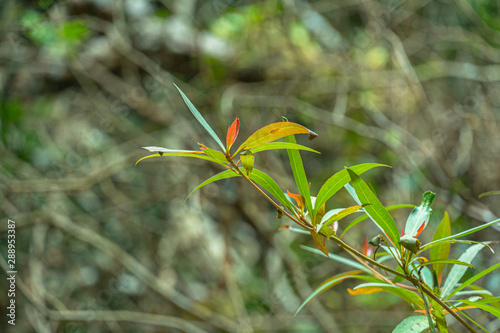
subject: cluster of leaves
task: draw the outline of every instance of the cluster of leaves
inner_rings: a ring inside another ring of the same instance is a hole
[[[311,235],[317,248],[303,247],[304,249],[330,258],[355,269],[326,279],[303,303],[297,312],[316,296],[347,279],[356,279],[365,281],[348,292],[353,295],[388,292],[396,295],[411,305],[418,315],[406,318],[395,328],[394,332],[421,332],[426,330],[448,332],[445,314],[450,314],[471,332],[476,332],[471,323],[486,331],[482,326],[467,315],[464,310],[475,308],[485,310],[500,319],[500,297],[495,297],[487,290],[475,285],[474,282],[500,267],[499,263],[459,283],[468,268],[475,268],[470,264],[480,250],[486,247],[493,251],[488,244],[458,239],[499,222],[499,219],[452,235],[449,216],[446,212],[430,243],[422,244],[418,238],[428,224],[432,211],[430,207],[436,195],[429,191],[424,193],[420,206],[406,205],[384,206],[359,175],[375,167],[385,167],[381,164],[369,163],[347,167],[331,176],[321,187],[316,197],[312,195],[299,150],[319,152],[296,143],[294,134],[308,134],[310,140],[318,135],[300,124],[288,122],[285,117],[282,122],[270,124],[258,130],[249,137],[232,154],[231,149],[239,134],[240,122],[237,117],[229,127],[224,144],[183,92],[176,86],[191,112],[217,143],[222,150],[212,149],[201,143],[199,151],[175,150],[159,147],[143,147],[154,153],[140,159],[137,163],[147,158],[171,156],[187,156],[206,160],[219,164],[226,170],[208,179],[196,187],[190,194],[204,186],[218,180],[233,177],[242,177],[251,184],[277,208],[279,218],[284,214],[301,227],[283,226],[289,230]],[[286,149],[299,193],[283,192],[277,183],[266,173],[254,168],[255,154],[263,150]],[[355,249],[342,240],[343,235],[351,228],[365,219],[370,219],[382,232],[370,240],[365,239],[362,252]],[[356,204],[346,208],[338,208],[326,211],[326,202],[343,187],[347,190]],[[413,207],[401,234],[389,211],[405,207]],[[329,253],[326,247],[326,239],[334,241],[352,256],[355,260],[345,258]],[[471,245],[457,260],[448,258],[452,243],[466,243]],[[345,226],[342,234],[338,234],[338,221],[354,213],[365,213]],[[445,279],[442,272],[446,264],[452,266]],[[429,259],[422,255],[429,249]],[[382,275],[379,270],[383,270],[392,275]],[[285,142],[273,142],[284,137]],[[392,259],[391,267],[384,263]]]

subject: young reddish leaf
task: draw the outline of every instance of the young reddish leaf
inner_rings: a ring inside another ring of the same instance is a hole
[[[329,255],[328,251],[325,244],[326,243],[326,239],[325,237],[321,235],[316,233],[315,231],[312,231],[310,232],[314,241],[314,242],[318,249],[328,257]]]
[[[230,127],[229,127],[226,138],[227,151],[228,153],[230,149],[236,139],[238,135],[240,126],[240,122],[238,117],[236,117],[236,118]]]
[[[296,200],[298,206],[302,213],[304,210],[305,204],[305,200],[303,196],[299,194],[294,194],[290,192],[287,189],[287,194],[292,198]]]
[[[366,257],[368,254],[368,240],[366,236],[363,243],[363,253]]]
[[[283,122],[279,123],[274,123],[266,126],[258,130],[251,135],[237,150],[235,154],[239,152],[244,149],[249,149],[253,148],[258,147],[267,143],[284,137],[289,135],[298,134],[306,134],[310,132],[307,128],[301,125],[295,123],[287,122]]]
[[[417,238],[423,230],[426,225],[426,224],[425,220],[417,231],[417,234],[414,236],[412,237]]]

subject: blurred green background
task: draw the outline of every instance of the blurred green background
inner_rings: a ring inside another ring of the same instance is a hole
[[[310,237],[277,230],[288,221],[277,219],[275,210],[247,184],[233,178],[210,185],[183,201],[195,186],[221,170],[218,166],[185,158],[150,159],[134,166],[135,161],[148,154],[142,146],[161,146],[173,149],[198,149],[197,141],[216,148],[213,141],[191,115],[172,83],[178,84],[222,138],[237,115],[242,123],[238,143],[257,129],[285,116],[320,134],[313,142],[300,135],[297,142],[321,151],[321,155],[301,152],[314,194],[330,175],[346,166],[374,161],[392,165],[392,169],[377,168],[363,176],[386,205],[401,203],[419,204],[423,191],[432,190],[437,194],[430,226],[420,238],[429,241],[445,210],[451,215],[453,233],[493,220],[500,214],[500,196],[477,199],[480,193],[500,189],[500,6],[497,1],[297,0],[246,1],[242,0],[130,0],[6,1],[0,3],[0,136],[1,268],[6,271],[7,218],[16,220],[17,319],[15,328],[5,323],[7,279],[0,280],[0,331],[17,332],[389,332],[413,310],[390,294],[349,296],[346,289],[355,285],[348,281],[319,296],[294,318],[294,311],[321,281],[348,268],[300,249],[299,244],[313,245]],[[256,154],[256,167],[268,172],[283,188],[297,193],[285,151]],[[360,250],[363,240],[379,232],[367,221],[349,231],[345,239]],[[500,323],[488,314],[472,311],[468,313],[492,332],[500,330]],[[474,263],[479,271],[499,261],[499,257],[485,250]],[[497,272],[481,280],[479,284],[500,295],[500,276]],[[329,209],[353,204],[346,193],[339,193],[326,204]],[[499,240],[499,229],[489,228],[471,237],[475,240]],[[392,213],[401,229],[409,209]],[[450,257],[457,259],[464,247],[455,244]],[[338,246],[329,243],[330,252],[340,253]],[[449,319],[455,333],[462,330]]]

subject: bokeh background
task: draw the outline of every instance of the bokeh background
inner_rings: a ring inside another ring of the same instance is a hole
[[[218,166],[186,158],[149,159],[134,167],[136,161],[147,154],[143,146],[161,146],[173,149],[198,149],[197,141],[216,148],[213,141],[191,115],[172,83],[178,84],[222,138],[237,115],[241,122],[239,143],[256,129],[285,117],[313,129],[320,137],[309,142],[305,136],[296,139],[322,153],[302,153],[314,194],[330,175],[346,166],[373,161],[393,166],[375,169],[363,175],[385,204],[419,203],[425,189],[437,192],[431,224],[421,237],[429,241],[445,210],[451,215],[453,233],[493,220],[500,215],[500,196],[477,198],[480,193],[500,189],[500,6],[497,1],[361,0],[280,0],[258,1],[232,0],[127,0],[19,1],[9,0],[0,2],[0,195],[1,269],[6,270],[7,219],[16,220],[17,319],[15,328],[5,323],[6,279],[0,280],[0,331],[17,332],[388,332],[413,311],[409,306],[388,294],[349,296],[345,289],[354,285],[348,281],[319,296],[294,318],[295,310],[317,285],[330,276],[347,270],[342,265],[300,249],[300,244],[314,246],[310,237],[278,229],[289,222],[277,219],[275,210],[252,187],[234,178],[209,185],[185,200],[192,188],[221,170]],[[295,192],[286,152],[259,152],[255,166],[269,173],[283,188]],[[345,239],[360,250],[363,240],[379,233],[366,221],[348,232]],[[473,309],[469,313],[492,332],[500,329],[499,320]],[[474,263],[479,271],[499,261],[499,256],[484,250]],[[478,283],[500,295],[500,276],[496,272]],[[346,193],[339,193],[326,204],[334,209],[352,204]],[[470,237],[475,240],[499,240],[499,229],[490,228]],[[400,228],[405,224],[408,208],[392,213]],[[455,244],[450,256],[457,259],[464,247]],[[334,244],[329,244],[330,252],[342,254]],[[462,329],[449,319],[455,333]]]

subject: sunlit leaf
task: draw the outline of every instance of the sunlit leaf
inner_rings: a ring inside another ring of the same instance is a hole
[[[213,182],[224,179],[241,176],[232,170],[227,170],[222,172],[211,177],[200,184],[194,189],[191,192],[187,197],[186,200],[196,191],[201,188]]]
[[[427,319],[426,316],[422,316],[418,315],[419,316],[414,316],[408,317],[405,319],[399,324],[395,328],[392,333],[419,333],[423,332],[429,328],[429,324]]]
[[[352,206],[341,210],[337,212],[336,210],[330,211],[326,214],[323,217],[317,229],[319,230],[323,226],[327,226],[336,221],[338,221],[342,219],[347,216],[359,211],[362,207],[360,206]]]
[[[432,192],[428,191],[423,194],[421,204],[413,209],[408,218],[406,223],[405,230],[405,234],[411,237],[418,237],[420,233],[425,227],[429,221],[432,210],[430,206],[434,199],[436,195]]]
[[[458,292],[484,276],[497,269],[500,268],[500,263],[497,264],[473,276],[464,282],[459,286],[451,293],[448,295],[447,299],[451,298],[453,296]]]
[[[236,118],[232,124],[229,128],[226,137],[226,151],[230,152],[229,151],[231,147],[236,139],[238,135],[240,127],[240,122],[237,116]]]
[[[174,82],[174,86],[177,88],[186,104],[191,112],[199,122],[218,144],[221,147],[224,152],[225,148],[222,142],[203,117],[193,104],[175,83]]]
[[[309,186],[301,157],[299,151],[292,149],[288,149],[287,151],[289,158],[291,167],[294,177],[297,186],[299,190],[301,195],[305,198],[305,206],[310,215],[313,210],[312,206],[312,202],[310,194]],[[296,143],[295,137],[293,135],[289,135],[284,139],[288,142],[292,143]],[[314,224],[314,216],[311,216],[312,223]],[[287,121],[282,124],[289,124]]]
[[[354,172],[350,168],[346,168],[352,181],[352,184],[362,204],[367,206],[363,208],[373,221],[389,238],[398,248],[399,246],[400,236],[396,225],[392,217],[364,181]]]
[[[315,216],[320,206],[322,205],[345,185],[351,180],[348,173],[345,169],[336,173],[327,180],[322,186],[319,191],[316,200],[315,208],[313,216]],[[355,173],[359,175],[375,167],[390,167],[382,164],[372,163],[367,163],[350,167]]]
[[[240,157],[240,159],[247,173],[249,176],[253,169],[255,159],[251,151],[248,150],[246,151],[241,152]]]
[[[265,126],[254,133],[244,142],[240,146],[235,153],[236,154],[242,150],[255,148],[270,142],[290,135],[297,134],[306,134],[310,131],[305,127],[301,125],[295,123],[287,122],[278,122]]]
[[[416,308],[422,309],[425,307],[422,298],[417,294],[412,291],[403,288],[398,286],[384,283],[365,283],[355,287],[353,290],[349,289],[347,290],[351,295],[368,294],[379,292],[389,292],[400,297],[408,303]]]
[[[264,144],[258,147],[250,149],[251,153],[255,153],[268,150],[287,149],[291,149],[304,150],[320,154],[321,153],[317,151],[306,146],[301,145],[287,142],[269,142],[271,143]]]
[[[224,154],[220,151],[215,150],[207,147],[203,145],[199,145],[203,147],[201,148],[202,152],[211,157],[215,160],[219,162],[219,164],[226,165],[228,162]]]
[[[280,188],[274,180],[264,172],[257,169],[253,169],[253,170],[249,177],[252,180],[262,187],[279,201],[283,205],[291,210],[292,210],[292,206]]]
[[[461,265],[454,265],[450,271],[448,275],[441,291],[441,295],[444,299],[448,299],[451,293],[455,286],[466,272],[467,268]],[[460,256],[458,260],[462,262],[471,263],[474,258],[481,249],[485,246],[481,244],[477,244],[470,247]]]
[[[316,232],[311,230],[310,232],[314,241],[315,244],[320,251],[328,257],[329,255],[328,251],[325,244],[326,240],[326,238],[325,237],[321,235],[316,233]]]
[[[351,222],[345,227],[340,237],[341,239],[347,231],[359,223],[369,218],[369,216],[367,215],[362,215]],[[409,204],[399,204],[397,205],[393,205],[387,206],[385,207],[387,211],[391,211],[396,209],[405,208],[412,208],[416,206]]]
[[[434,241],[448,237],[451,233],[451,229],[449,217],[447,212],[445,212],[443,218],[437,228],[435,232],[432,240]],[[449,254],[450,248],[450,244],[443,244],[430,248],[430,259],[433,261],[441,259],[447,259]],[[440,264],[439,263],[432,265],[435,271],[438,278],[440,277],[445,264]]]
[[[192,152],[186,151],[188,152],[171,152],[167,153],[161,152],[154,154],[146,156],[138,160],[135,165],[136,165],[140,162],[146,159],[154,157],[165,157],[169,156],[186,157],[190,157],[207,160],[213,162],[220,164],[221,164],[219,161],[214,159],[214,158],[207,156],[201,152]]]
[[[422,250],[428,249],[427,248],[431,245],[435,243],[445,241],[445,240],[459,238],[473,233],[488,227],[492,225],[500,222],[500,219],[496,219],[496,220],[486,223],[474,228],[469,229],[460,233],[443,238],[438,240],[434,240],[429,243],[425,244],[422,248]]]

